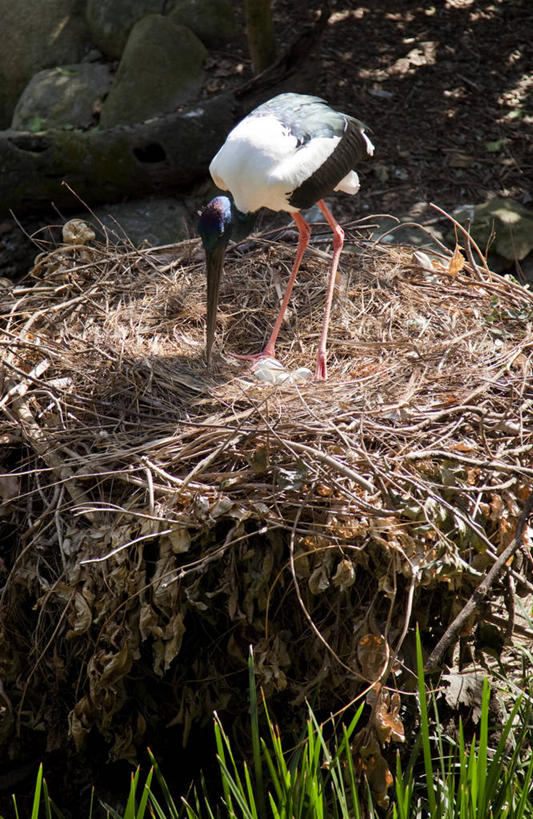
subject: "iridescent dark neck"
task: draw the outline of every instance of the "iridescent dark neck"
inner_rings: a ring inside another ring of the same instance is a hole
[[[248,236],[253,231],[257,216],[257,212],[249,213],[244,213],[236,209],[233,204],[233,224],[232,239],[235,241],[240,241]]]

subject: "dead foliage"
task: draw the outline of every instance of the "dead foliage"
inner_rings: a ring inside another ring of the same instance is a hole
[[[67,243],[43,249],[31,274],[36,281],[2,285],[2,442],[0,487],[4,528],[1,607],[3,724],[0,741],[8,747],[18,732],[46,729],[49,749],[69,738],[81,749],[93,729],[109,741],[111,757],[133,759],[150,729],[181,725],[185,743],[193,724],[210,720],[214,707],[238,714],[246,698],[246,651],[253,644],[258,677],[276,712],[276,701],[296,707],[309,698],[326,714],[366,696],[371,714],[354,750],[380,801],[384,803],[391,774],[381,752],[387,743],[402,741],[401,690],[412,685],[414,625],[418,622],[428,654],[516,533],[519,516],[533,488],[532,359],[533,296],[524,286],[475,266],[470,247],[428,256],[412,249],[373,244],[352,228],[342,257],[329,344],[329,382],[273,385],[256,382],[247,365],[228,356],[232,352],[257,352],[268,335],[295,250],[293,236],[262,237],[229,251],[222,288],[218,336],[212,373],[204,365],[205,278],[197,240],[157,250],[98,244],[76,231]],[[321,323],[328,254],[317,248],[306,255],[278,346],[278,356],[287,368],[312,366]],[[505,572],[461,628],[463,647],[480,650],[479,624],[496,622],[508,641],[514,630],[508,583],[520,594],[531,590],[531,562],[521,560],[530,542],[527,526]]]

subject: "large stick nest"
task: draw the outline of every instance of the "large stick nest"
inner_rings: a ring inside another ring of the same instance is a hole
[[[10,743],[17,731],[47,729],[50,749],[69,734],[80,749],[93,728],[109,741],[113,758],[133,758],[146,739],[146,726],[182,725],[185,740],[192,724],[210,719],[214,706],[238,713],[247,692],[243,669],[252,643],[259,680],[268,695],[283,691],[284,703],[300,704],[313,692],[317,707],[337,709],[379,683],[393,683],[402,667],[414,668],[412,634],[418,621],[428,653],[515,533],[520,512],[533,487],[531,385],[533,297],[525,287],[444,252],[425,259],[410,248],[371,244],[356,228],[348,230],[331,320],[328,383],[262,384],[230,352],[259,352],[269,334],[295,250],[295,236],[285,232],[277,242],[266,236],[228,252],[222,289],[215,363],[210,373],[204,363],[205,285],[202,254],[196,240],[161,249],[135,249],[127,244],[68,243],[43,248],[29,280],[15,286],[2,282],[3,411],[0,491],[4,521],[1,672],[5,705],[1,742]],[[320,329],[330,247],[307,253],[278,344],[278,357],[288,369],[312,365]],[[532,588],[516,557],[463,631],[475,649],[481,623],[495,623],[509,637],[513,624],[499,612],[516,580],[519,592]]]

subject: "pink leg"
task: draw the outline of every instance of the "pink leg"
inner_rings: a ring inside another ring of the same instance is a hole
[[[326,346],[330,314],[336,278],[336,274],[340,255],[343,246],[344,236],[344,232],[333,216],[323,200],[318,200],[318,204],[333,232],[333,256],[327,289],[325,309],[322,330],[317,353],[316,366],[314,380],[326,380],[327,376],[326,355]]]
[[[311,231],[309,226],[299,212],[294,212],[292,216],[298,228],[299,234],[297,253],[283,300],[273,329],[270,337],[264,349],[261,353],[253,355],[234,355],[234,357],[249,360],[259,359],[267,357],[275,357],[275,347],[277,339],[284,317],[303,255],[308,245]]]

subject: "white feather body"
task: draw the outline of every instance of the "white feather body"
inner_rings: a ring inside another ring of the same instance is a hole
[[[291,206],[288,201],[293,191],[315,172],[333,152],[341,137],[316,137],[299,147],[296,137],[274,115],[252,116],[245,117],[230,133],[227,139],[210,164],[210,173],[217,187],[232,192],[236,207],[243,212],[254,212],[262,207],[277,211],[295,212],[299,209]],[[356,172],[352,170],[339,183],[335,189],[354,195],[359,189],[359,180]],[[365,136],[373,151],[372,142]]]

